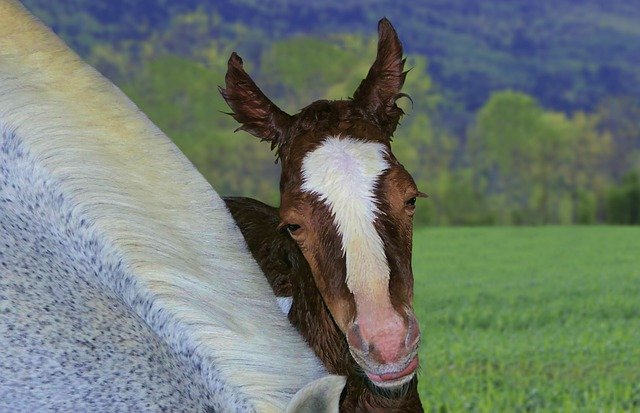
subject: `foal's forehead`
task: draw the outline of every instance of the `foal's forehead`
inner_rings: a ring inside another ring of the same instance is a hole
[[[390,167],[388,156],[389,152],[387,146],[379,142],[357,139],[352,137],[330,136],[325,138],[314,148],[305,155],[302,162],[302,176],[303,180],[302,189],[307,192],[313,192],[321,196],[323,200],[331,201],[339,197],[354,197],[360,193],[364,196],[371,197],[369,192],[374,190],[379,176]]]
[[[296,146],[301,145],[305,148],[305,152],[322,141],[328,136],[340,136],[380,142],[390,144],[390,138],[376,122],[373,114],[356,105],[351,100],[338,100],[334,101],[320,100],[313,103],[302,109],[298,114],[294,116],[295,120],[290,131],[292,140],[296,142]]]

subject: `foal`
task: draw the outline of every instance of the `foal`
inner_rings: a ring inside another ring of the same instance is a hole
[[[279,210],[245,200],[228,201],[257,259],[269,275],[275,292],[293,297],[289,318],[302,333],[330,372],[348,376],[341,411],[422,411],[417,389],[419,327],[412,308],[413,280],[411,265],[412,222],[417,197],[422,196],[411,177],[390,151],[391,137],[403,112],[396,104],[405,76],[401,42],[387,19],[379,22],[379,40],[376,60],[350,100],[316,101],[292,116],[282,111],[264,95],[244,70],[239,56],[232,54],[225,79],[227,88],[220,89],[241,129],[270,142],[282,163],[280,186],[281,205]],[[278,265],[286,269],[278,279]],[[288,280],[282,277],[288,267],[290,273]],[[260,218],[251,224],[251,213]]]
[[[415,379],[396,391],[381,391],[370,385],[364,376],[361,369],[350,354],[345,337],[340,331],[323,301],[315,284],[309,266],[297,245],[286,232],[277,228],[280,221],[277,209],[254,199],[239,197],[226,197],[225,202],[248,244],[250,251],[265,274],[284,312],[288,314],[289,319],[305,338],[316,354],[331,373],[347,376],[347,382],[340,404],[342,412],[365,411],[417,412],[422,411]]]

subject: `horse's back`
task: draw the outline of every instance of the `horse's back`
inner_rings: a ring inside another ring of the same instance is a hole
[[[300,388],[327,374],[321,364],[279,310],[269,286],[249,252],[223,201],[177,148],[117,88],[84,63],[14,0],[0,1],[0,411],[282,411]]]

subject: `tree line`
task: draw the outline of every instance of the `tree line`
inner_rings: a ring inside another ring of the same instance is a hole
[[[464,122],[453,122],[449,116],[455,103],[445,86],[435,83],[430,76],[431,68],[425,54],[408,53],[407,66],[412,68],[403,89],[412,99],[400,101],[408,115],[403,118],[394,138],[394,152],[412,174],[422,190],[432,197],[418,205],[417,224],[446,225],[518,225],[607,223],[640,224],[640,109],[636,100],[617,96],[607,97],[593,105],[594,110],[563,112],[545,108],[531,95],[511,89],[494,90]],[[223,84],[227,58],[234,49],[246,57],[246,66],[261,87],[279,106],[292,114],[315,99],[339,99],[349,97],[366,73],[375,55],[376,38],[352,34],[337,34],[321,37],[300,35],[267,42],[256,33],[241,25],[220,25],[220,16],[196,10],[173,16],[166,27],[140,39],[88,43],[85,58],[119,85],[142,110],[171,137],[220,194],[252,196],[277,205],[279,170],[267,145],[244,133],[233,133],[237,126],[224,112],[228,111],[216,88]]]

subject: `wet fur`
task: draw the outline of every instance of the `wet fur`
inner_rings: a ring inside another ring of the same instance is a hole
[[[232,215],[240,228],[252,254],[264,273],[277,296],[293,296],[293,304],[288,316],[292,324],[299,330],[330,373],[347,376],[347,383],[342,395],[340,412],[419,412],[423,411],[417,390],[417,376],[399,390],[389,391],[372,386],[349,352],[345,337],[336,325],[315,284],[309,266],[297,245],[286,232],[276,229],[280,221],[277,209],[254,199],[238,197],[224,199]]]

